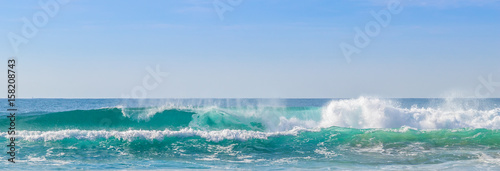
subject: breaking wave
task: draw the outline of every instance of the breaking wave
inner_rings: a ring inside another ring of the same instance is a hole
[[[480,109],[464,105],[446,103],[433,107],[420,107],[416,105],[409,107],[402,107],[397,101],[375,98],[360,97],[356,99],[333,100],[322,107],[231,107],[206,106],[198,107],[168,105],[156,107],[145,107],[129,108],[121,106],[89,110],[79,110],[59,112],[36,115],[18,115],[19,129],[43,131],[72,129],[87,130],[116,130],[120,131],[132,129],[155,130],[179,130],[187,128],[198,130],[240,130],[270,132],[282,132],[298,128],[309,129],[334,127],[365,128],[400,128],[404,126],[419,129],[443,129],[476,128],[500,129],[500,108]]]

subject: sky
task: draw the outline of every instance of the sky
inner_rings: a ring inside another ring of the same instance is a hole
[[[464,97],[500,97],[500,0],[319,0],[152,0],[148,1],[36,0],[16,1],[0,0],[0,55],[4,60],[4,73],[0,77],[7,82],[7,58],[17,57],[18,97],[34,98],[121,98],[126,97],[149,98],[355,98],[361,96],[393,98]],[[386,22],[380,22],[373,14],[390,14],[378,18]]]

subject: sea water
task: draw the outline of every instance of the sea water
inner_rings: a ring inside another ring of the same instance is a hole
[[[7,103],[2,107],[0,122],[0,141],[4,151],[0,157],[0,169],[19,170],[64,169],[148,169],[251,169],[276,169],[409,170],[500,170],[500,99],[389,99],[362,97],[350,99],[144,99],[18,99],[16,105],[19,110],[16,115],[16,163],[8,162],[7,146],[11,136],[7,133],[10,123]]]

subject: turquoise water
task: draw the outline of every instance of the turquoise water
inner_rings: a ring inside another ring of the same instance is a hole
[[[32,170],[49,169],[226,169],[306,169],[421,170],[437,169],[442,170],[500,170],[500,99],[384,99],[361,97],[356,99],[285,99],[279,100],[257,99],[201,99],[167,100],[156,99],[146,100],[92,99],[24,99],[17,102],[20,110],[16,119],[17,147],[16,164],[7,163],[7,154],[1,155],[0,169]],[[7,113],[2,111],[0,121],[7,131],[8,126]],[[8,145],[8,134],[2,131],[0,141]]]

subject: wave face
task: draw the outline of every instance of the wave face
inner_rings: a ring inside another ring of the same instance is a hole
[[[255,108],[226,108],[212,107],[190,108],[179,107],[177,108],[156,107],[136,108],[113,107],[107,108],[87,110],[79,110],[59,112],[36,115],[18,116],[19,130],[39,130],[43,131],[67,129],[97,130],[101,129],[110,130],[146,129],[151,130],[176,129],[189,128],[208,130],[216,130],[229,129],[244,130],[267,131],[277,131],[290,129],[296,126],[312,127],[311,121],[302,121],[296,117],[302,118],[307,117],[307,113],[319,113],[321,108],[278,108],[266,107],[257,109]],[[7,122],[7,119],[2,118],[1,120]],[[290,120],[284,116],[291,116]]]
[[[29,167],[14,166],[13,169],[92,169],[105,167],[112,169],[176,169],[180,168],[209,169],[282,169],[286,168],[305,169],[386,169],[390,170],[413,169],[421,170],[432,169],[500,169],[500,107],[500,100],[494,99],[385,99],[361,97],[356,99],[319,100],[315,99],[275,101],[271,102],[255,100],[251,102],[210,100],[210,102],[183,101],[179,103],[161,101],[151,105],[124,105],[120,100],[59,100],[58,104],[70,104],[68,108],[57,107],[46,109],[39,106],[16,115],[16,137],[19,148],[18,157],[20,163],[27,163]],[[7,142],[9,137],[6,132],[1,132],[0,142]],[[37,105],[42,102],[29,100],[22,103]],[[7,119],[2,115],[0,123],[8,123]],[[89,104],[103,104],[88,108]],[[4,154],[0,159],[8,160]],[[41,101],[45,104],[54,101]]]
[[[195,113],[191,112],[173,109],[158,112],[156,115],[147,120],[140,120],[124,115],[123,110],[119,108],[103,108],[105,109],[84,110],[80,110],[60,112],[51,113],[40,115],[22,116],[18,116],[19,129],[26,130],[49,130],[72,129],[84,129],[88,130],[111,129],[127,129],[131,128],[140,129],[162,129],[180,126],[188,126],[192,115]],[[141,111],[146,112],[151,109],[142,108]],[[126,109],[128,110],[137,111],[137,109]]]

